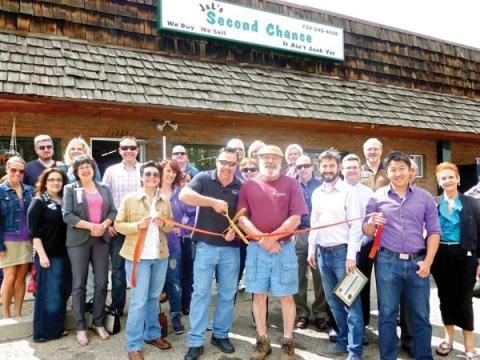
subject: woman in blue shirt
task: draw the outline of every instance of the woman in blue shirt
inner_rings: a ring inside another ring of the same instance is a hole
[[[436,198],[440,223],[442,230],[442,235],[439,248],[432,266],[432,273],[437,285],[440,302],[440,309],[445,331],[445,339],[436,349],[436,353],[441,356],[447,356],[453,348],[454,325],[460,327],[463,331],[465,351],[464,358],[469,359],[479,359],[474,349],[474,338],[473,333],[474,327],[472,298],[474,282],[480,275],[480,202],[474,198],[458,193],[460,178],[457,166],[451,163],[445,162],[438,165],[435,170],[439,186],[444,190],[443,194]]]
[[[25,280],[32,261],[33,250],[28,231],[27,224],[26,213],[32,199],[33,193],[33,188],[22,183],[25,172],[25,163],[23,159],[15,155],[9,159],[6,165],[7,176],[5,182],[0,185],[0,268],[2,268],[4,273],[4,278],[1,289],[2,307],[3,318],[11,318],[10,305],[13,298],[15,306],[15,316],[22,316],[22,310],[25,293]]]

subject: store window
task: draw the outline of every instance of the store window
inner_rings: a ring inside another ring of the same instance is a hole
[[[27,162],[37,158],[37,156],[34,150],[34,145],[32,137],[16,137],[17,151],[23,159]],[[5,163],[9,157],[8,152],[10,144],[10,137],[0,137],[0,177],[5,175]],[[62,161],[63,159],[63,154],[61,151],[61,140],[55,137],[53,140],[55,150],[55,154],[54,159]]]
[[[184,146],[187,151],[189,159],[190,164],[200,170],[207,170],[214,169],[216,166],[215,161],[218,151],[223,147],[219,145],[186,144],[173,144],[173,146],[180,145]]]
[[[417,165],[417,171],[416,178],[423,178],[424,176],[424,156],[422,155],[410,155],[411,160],[415,162]]]
[[[99,168],[102,177],[107,167],[114,164],[121,162],[122,159],[118,152],[119,142],[121,138],[114,138],[92,137],[90,140],[90,144],[92,151],[92,155],[96,162]],[[138,158],[139,162],[144,162],[146,157],[145,144],[143,140],[137,139],[140,145],[140,150]]]

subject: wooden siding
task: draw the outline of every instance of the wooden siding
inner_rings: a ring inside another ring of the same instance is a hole
[[[0,0],[0,29],[65,36],[91,41],[152,50],[175,55],[229,63],[247,63],[312,73],[331,75],[351,80],[364,80],[450,94],[480,98],[480,51],[441,42],[365,23],[266,0],[239,0],[229,1],[288,15],[345,28],[345,61],[341,63],[326,62],[318,59],[272,52],[268,50],[253,49],[246,46],[230,45],[212,40],[196,39],[170,34],[159,34],[156,29],[157,0]]]

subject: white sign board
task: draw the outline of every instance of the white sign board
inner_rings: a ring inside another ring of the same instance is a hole
[[[303,54],[308,55],[343,61],[344,57],[344,38],[343,29],[254,9],[219,1],[183,0],[159,0],[158,11],[159,29],[187,33],[192,35],[210,37],[219,39]]]

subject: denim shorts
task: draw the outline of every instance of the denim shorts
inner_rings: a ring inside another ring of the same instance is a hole
[[[298,263],[294,245],[292,241],[280,243],[282,248],[281,252],[277,254],[272,254],[259,246],[257,242],[251,241],[247,248],[246,267],[246,291],[253,293],[266,293],[271,292],[271,295],[278,297],[292,295],[298,293],[299,282],[298,279]]]

